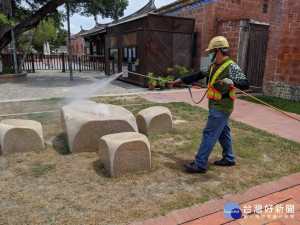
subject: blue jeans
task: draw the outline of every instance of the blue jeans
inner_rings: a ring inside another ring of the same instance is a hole
[[[206,170],[208,159],[217,141],[219,141],[223,149],[222,155],[227,161],[231,162],[235,162],[235,157],[233,151],[229,125],[228,121],[230,114],[224,114],[223,112],[213,109],[209,109],[209,115],[208,120],[206,126],[203,131],[203,136],[202,141],[197,154],[195,158],[195,164],[202,168]]]

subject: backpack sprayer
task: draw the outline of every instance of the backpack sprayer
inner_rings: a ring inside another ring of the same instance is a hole
[[[261,103],[283,114],[287,116],[300,122],[300,119],[293,116],[271,105],[249,94],[232,85],[232,88],[234,88],[244,94]],[[221,82],[221,80],[219,80],[208,86],[203,96],[198,102],[194,100],[193,96],[192,95],[191,88],[197,89],[201,89],[201,87],[199,86],[195,86],[183,84],[180,85],[183,86],[188,87],[189,92],[192,100],[195,104],[199,104],[204,98],[205,97],[208,90],[211,87],[215,84]],[[124,72],[120,73],[120,76],[125,77],[128,77],[128,71],[122,71]],[[146,75],[145,75],[133,72],[130,71],[130,73],[140,76],[148,78],[150,78]],[[154,77],[151,77],[151,79],[159,80],[161,81],[170,82],[170,81]],[[124,75],[125,73],[125,76]]]

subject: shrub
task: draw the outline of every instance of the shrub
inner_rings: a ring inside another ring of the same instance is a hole
[[[149,72],[148,71],[148,75],[149,81],[147,82],[155,86],[157,85],[157,81],[158,80],[154,79],[153,73]]]
[[[1,74],[14,74],[15,72],[14,68],[10,67],[4,67],[2,73],[0,73]]]
[[[166,81],[165,77],[158,76],[160,77],[157,78],[161,80],[158,80],[159,85],[162,87],[164,87],[167,81]]]
[[[190,71],[186,68],[184,66],[176,65],[172,68],[167,68],[167,74],[172,75],[173,75],[173,79],[175,76],[175,80],[176,79],[180,78],[190,73],[192,71]]]

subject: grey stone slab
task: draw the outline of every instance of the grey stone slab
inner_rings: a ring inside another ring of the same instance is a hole
[[[86,100],[82,100],[73,103],[62,108],[63,117],[65,122],[67,133],[69,146],[71,153],[96,151],[99,139],[103,136],[109,134],[124,132],[136,132],[138,131],[135,119],[132,113],[123,107],[109,104],[98,104],[92,101]]]
[[[111,176],[118,176],[129,173],[133,173],[139,171],[147,170],[151,169],[151,162],[150,145],[148,140],[146,136],[142,134],[134,132],[126,132],[120,133],[107,135],[103,136],[99,141],[98,149],[99,151],[99,159],[101,163],[103,163],[106,169]]]
[[[170,111],[167,107],[159,106],[154,106],[140,111],[137,116],[136,119],[139,131],[141,133],[147,136],[151,136],[153,135],[167,133],[172,131],[173,127],[172,119],[172,115]]]
[[[7,119],[1,121],[0,126],[0,142],[1,146],[2,154],[19,153],[28,152],[36,150],[44,150],[44,142],[42,126],[39,122],[31,120],[13,119]]]

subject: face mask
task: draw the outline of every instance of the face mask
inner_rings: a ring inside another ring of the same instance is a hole
[[[213,53],[210,53],[209,56],[210,61],[212,62],[213,60]]]

